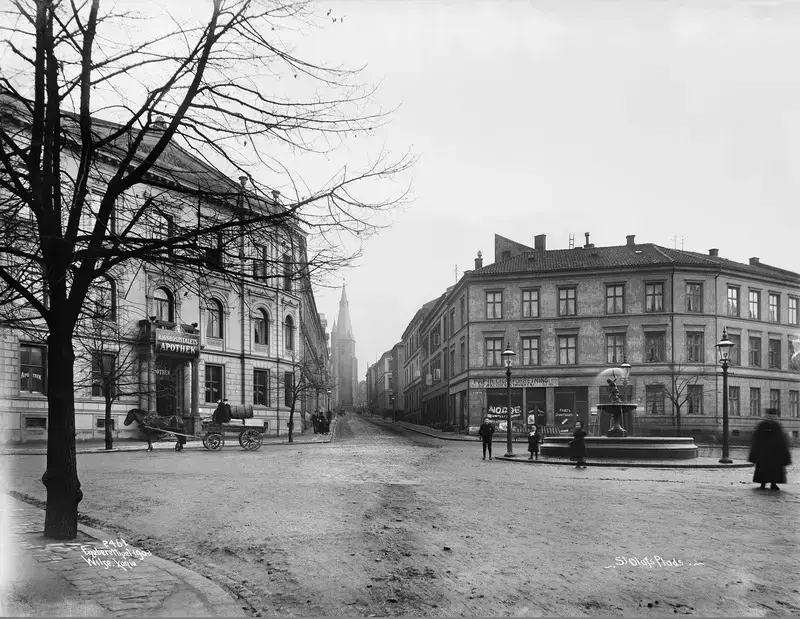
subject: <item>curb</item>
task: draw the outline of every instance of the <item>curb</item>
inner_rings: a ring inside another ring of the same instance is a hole
[[[640,468],[663,469],[738,469],[751,468],[755,465],[751,463],[713,464],[663,464],[665,463],[652,464],[640,461],[605,463],[600,461],[592,462],[587,461],[585,466],[599,468]],[[502,456],[495,456],[493,459],[532,465],[537,464],[550,465],[575,466],[574,461],[550,461],[521,459]]]
[[[241,605],[234,599],[232,595],[211,580],[187,568],[150,553],[147,560],[160,569],[174,576],[188,585],[204,602],[213,612],[215,616],[229,617],[227,616],[246,617]],[[79,523],[76,529],[97,541],[116,539],[120,536]],[[17,501],[22,502],[43,511],[38,500],[25,494],[17,492],[5,492],[8,496]],[[139,548],[132,544],[131,548]]]

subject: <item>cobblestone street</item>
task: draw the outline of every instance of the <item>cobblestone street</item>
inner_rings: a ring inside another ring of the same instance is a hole
[[[85,496],[80,509],[95,525],[163,558],[175,560],[219,584],[253,615],[405,615],[518,616],[610,614],[787,615],[800,613],[800,596],[796,582],[798,491],[797,465],[789,469],[789,482],[781,492],[755,491],[751,469],[718,470],[525,466],[481,459],[479,442],[442,441],[350,414],[341,420],[334,443],[314,445],[266,445],[256,453],[241,450],[100,454],[79,455],[78,465]],[[152,583],[147,557],[131,571],[109,574],[89,565],[68,575],[71,581],[93,592],[82,614],[98,614],[90,599],[109,607],[113,595],[118,613],[125,613],[123,591],[136,590],[136,582]],[[10,488],[44,501],[43,455],[4,456]],[[15,532],[18,554],[35,557],[35,544],[25,537],[40,532],[41,526]],[[171,596],[179,592],[169,580],[160,582],[153,595]]]

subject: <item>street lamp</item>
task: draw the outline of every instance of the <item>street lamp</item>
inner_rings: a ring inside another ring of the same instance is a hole
[[[622,371],[622,377],[624,396],[624,401],[629,402],[633,399],[629,397],[628,384],[631,370],[631,366],[627,361],[625,355],[623,358],[623,362],[620,366],[620,370]],[[631,409],[629,419],[625,420],[625,425],[627,426],[629,435],[631,435],[633,430],[633,417],[634,413]]]
[[[514,457],[512,446],[512,430],[511,425],[512,421],[511,404],[511,393],[510,389],[511,381],[511,368],[512,358],[517,354],[509,348],[510,346],[507,342],[506,349],[501,353],[506,367],[507,387],[507,450],[506,457]]]
[[[723,371],[723,431],[722,458],[718,461],[721,463],[729,464],[733,462],[729,457],[728,435],[729,431],[728,389],[727,385],[730,349],[735,345],[728,338],[726,326],[723,330],[722,339],[716,345],[719,355],[719,362],[721,363]]]
[[[327,396],[327,401],[326,414],[330,409],[330,404],[331,390],[329,389],[328,388],[326,392]]]

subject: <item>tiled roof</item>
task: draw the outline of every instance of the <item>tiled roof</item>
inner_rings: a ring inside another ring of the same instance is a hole
[[[784,276],[793,279],[800,279],[800,274],[762,264],[753,265],[740,263],[714,256],[663,247],[650,243],[631,245],[566,249],[526,252],[473,271],[475,275],[509,274],[518,273],[541,273],[593,269],[604,269],[666,265],[705,266],[712,268],[729,268],[760,275]]]

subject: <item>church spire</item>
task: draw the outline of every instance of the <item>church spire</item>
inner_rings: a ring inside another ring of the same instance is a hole
[[[339,305],[339,309],[337,323],[337,334],[341,337],[350,339],[354,339],[349,311],[349,305],[346,294],[345,284],[343,282],[342,293]]]

